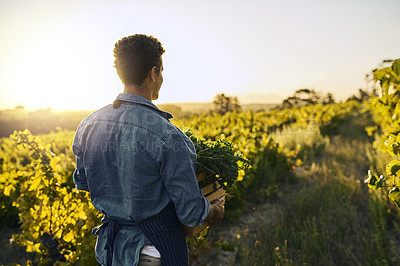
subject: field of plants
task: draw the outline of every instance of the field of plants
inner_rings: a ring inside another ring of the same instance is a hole
[[[194,136],[210,141],[223,140],[231,143],[233,149],[251,162],[251,167],[240,171],[236,181],[227,187],[226,214],[223,223],[196,237],[187,239],[189,245],[191,265],[398,265],[400,261],[400,220],[398,208],[400,204],[400,161],[396,160],[400,152],[400,60],[395,60],[387,67],[374,71],[374,77],[382,89],[382,96],[365,101],[348,101],[344,103],[315,104],[278,110],[229,112],[223,115],[214,113],[173,119],[173,123],[183,130],[190,129]],[[88,194],[75,190],[72,177],[76,162],[70,148],[75,131],[60,129],[49,134],[32,135],[29,130],[15,132],[9,137],[0,139],[0,224],[1,232],[0,265],[24,264],[33,265],[47,265],[57,261],[58,265],[97,265],[94,258],[95,237],[91,233],[92,228],[100,223],[101,215],[92,207]]]

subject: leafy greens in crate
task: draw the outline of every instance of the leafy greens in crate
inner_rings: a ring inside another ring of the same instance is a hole
[[[215,141],[208,141],[195,137],[191,131],[192,130],[187,130],[185,133],[193,143],[196,151],[197,163],[197,174],[202,174],[208,177],[205,181],[200,181],[200,188],[204,185],[210,184],[216,181],[224,188],[232,186],[238,176],[240,170],[244,170],[250,167],[250,162],[242,156],[240,152],[234,150],[232,144],[225,140],[218,139]]]

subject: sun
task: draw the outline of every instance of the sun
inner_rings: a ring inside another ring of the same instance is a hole
[[[23,105],[28,109],[51,108],[57,110],[96,109],[110,102],[116,95],[120,86],[120,82],[112,65],[112,53],[107,49],[108,53],[90,48],[88,44],[81,44],[79,40],[66,38],[61,35],[38,40],[29,44],[28,49],[26,44],[21,44],[20,51],[18,58],[8,58],[9,61],[17,61],[12,73],[5,78],[2,82],[7,90],[3,93],[6,99],[11,99],[14,105]],[[97,100],[105,98],[104,102]]]

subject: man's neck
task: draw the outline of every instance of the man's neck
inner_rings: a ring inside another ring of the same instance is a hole
[[[152,101],[152,95],[151,90],[146,87],[147,86],[139,85],[129,85],[124,87],[124,93],[129,93],[131,94],[140,96],[145,98],[149,100],[150,101]]]

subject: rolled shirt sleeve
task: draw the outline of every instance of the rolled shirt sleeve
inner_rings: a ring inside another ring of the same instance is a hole
[[[202,191],[199,187],[196,177],[196,156],[195,149],[192,143],[183,132],[178,129],[168,136],[160,152],[159,160],[161,177],[164,183],[166,190],[174,204],[178,218],[182,224],[191,227],[202,224],[208,215],[210,207],[210,203],[203,195]]]

